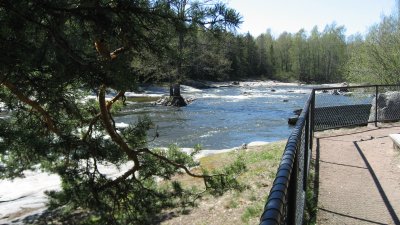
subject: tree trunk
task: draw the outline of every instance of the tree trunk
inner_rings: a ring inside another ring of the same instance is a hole
[[[180,90],[180,84],[174,84],[170,86],[170,101],[169,105],[180,107],[187,106],[187,102],[185,100],[181,95]]]

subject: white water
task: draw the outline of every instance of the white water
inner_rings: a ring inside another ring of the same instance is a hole
[[[147,111],[151,118],[159,127],[160,138],[155,147],[167,146],[173,142],[184,148],[187,153],[193,150],[188,148],[198,143],[202,144],[205,148],[217,150],[202,150],[195,158],[197,159],[212,154],[237,150],[244,142],[249,146],[259,145],[286,138],[290,132],[290,128],[287,124],[287,117],[292,114],[293,109],[301,108],[307,95],[303,95],[309,90],[290,84],[277,84],[273,82],[246,82],[237,87],[201,90],[185,86],[182,87],[182,93],[185,93],[185,97],[193,97],[198,99],[186,108],[179,109],[158,107],[147,105],[142,108],[136,108],[126,109],[133,114],[117,118],[117,127],[124,128],[136,121],[137,117],[136,113],[142,114]],[[46,208],[47,199],[44,190],[59,190],[61,185],[60,178],[56,175],[39,172],[27,171],[24,178],[19,178],[12,180],[0,180],[0,224],[17,221],[13,224],[23,223],[20,219],[30,215],[43,212]],[[127,170],[132,165],[124,165],[121,170],[111,165],[105,165],[99,169],[110,177],[115,177]],[[166,90],[155,87],[147,90],[143,93],[127,93],[127,96],[150,96],[154,97],[164,95]],[[176,135],[181,138],[170,136],[170,134]],[[226,83],[214,84],[224,86]],[[94,95],[86,99],[96,98]],[[283,102],[286,98],[290,102]]]
[[[29,216],[43,213],[47,209],[46,204],[48,200],[45,191],[56,191],[61,190],[61,180],[59,176],[55,174],[50,174],[38,171],[25,171],[24,173],[25,177],[12,180],[0,180],[0,224],[23,224],[23,219]],[[128,163],[118,167],[112,164],[107,164],[99,165],[98,168],[101,173],[111,178],[115,178],[121,175],[132,167],[134,163]],[[216,150],[202,150],[193,157],[197,160],[203,157],[214,154],[233,151],[242,149],[242,147],[235,147],[235,148]],[[267,144],[269,142],[254,142],[246,144],[248,147],[253,146],[258,146]],[[194,150],[191,148],[183,148],[182,151],[189,153]]]
[[[264,141],[268,142],[280,140],[287,138],[291,131],[291,127],[287,123],[288,118],[294,116],[293,111],[302,108],[310,92],[310,87],[287,83],[283,84],[270,81],[268,82],[242,82],[238,85],[227,87],[228,83],[217,83],[212,85],[223,87],[200,90],[183,85],[182,92],[184,97],[197,99],[186,107],[179,108],[156,106],[150,103],[137,104],[131,105],[124,109],[122,115],[115,118],[116,122],[122,122],[128,124],[133,124],[137,122],[139,116],[147,115],[157,126],[158,137],[155,141],[150,143],[151,147],[158,147],[167,146],[172,143],[184,148],[190,148],[198,144],[207,149],[228,149],[246,143],[257,141]],[[168,89],[157,88],[153,87],[146,91],[146,94],[154,94],[167,93]],[[153,139],[155,131],[151,129],[149,139]]]

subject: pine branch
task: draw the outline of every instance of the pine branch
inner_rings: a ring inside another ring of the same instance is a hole
[[[142,148],[144,149],[140,149],[140,152],[144,152],[149,154],[163,161],[176,167],[176,168],[180,168],[184,170],[187,175],[198,178],[203,178],[205,179],[214,177],[219,176],[223,176],[226,174],[208,175],[200,175],[192,173],[186,166],[175,162],[163,156],[153,152],[146,148]]]
[[[137,155],[137,153],[128,146],[128,145],[116,131],[113,126],[111,117],[109,112],[108,105],[111,109],[112,102],[110,105],[106,103],[105,96],[106,87],[107,86],[103,85],[100,88],[98,97],[100,108],[100,117],[104,125],[104,127],[111,138],[120,148],[123,152],[127,154],[128,158],[134,162],[135,166],[134,168],[137,169],[139,168],[139,161]]]
[[[83,135],[82,140],[86,140],[87,138],[92,132],[93,127],[100,118],[101,117],[101,113],[98,113],[91,121],[88,128],[88,131]],[[120,91],[112,100],[107,102],[106,107],[108,111],[110,111],[113,104],[121,98],[123,98],[125,95],[125,91]]]
[[[134,174],[138,169],[135,164],[134,166],[122,175],[119,177],[105,184],[99,188],[100,191],[104,190],[108,188],[116,185],[121,182],[125,180],[130,176],[133,175],[134,177]]]
[[[43,117],[48,129],[54,133],[59,136],[61,136],[61,133],[56,126],[54,120],[52,119],[50,114],[38,103],[30,99],[26,96],[13,84],[7,81],[3,81],[1,84],[8,88],[19,100],[30,106]]]

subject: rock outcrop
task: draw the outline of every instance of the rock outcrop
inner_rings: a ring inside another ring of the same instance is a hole
[[[341,92],[349,92],[348,87],[350,86],[345,82],[343,82],[340,86],[342,87],[338,90]]]
[[[185,99],[181,96],[164,96],[156,101],[155,104],[158,105],[170,106],[181,107],[186,106],[191,103],[196,99],[192,98],[189,98]]]
[[[369,121],[375,121],[376,104],[377,102],[377,120],[380,121],[395,121],[400,120],[400,92],[388,92],[383,94],[379,94],[377,99],[377,101],[375,97],[372,102],[372,105],[369,118]]]

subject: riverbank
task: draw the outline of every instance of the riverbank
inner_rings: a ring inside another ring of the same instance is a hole
[[[13,180],[0,180],[0,224],[26,224],[30,221],[33,221],[46,211],[47,196],[45,195],[45,191],[55,190],[56,191],[61,189],[61,181],[58,175],[54,174],[50,174],[38,171],[25,171],[25,178],[17,178]],[[223,162],[227,162],[226,157],[231,157],[237,154],[241,153],[250,155],[263,149],[273,149],[277,146],[280,146],[279,142],[275,143],[253,142],[246,145],[224,150],[202,150],[194,157],[207,166],[210,162],[214,161],[213,166],[222,166]],[[115,177],[121,174],[125,171],[130,168],[131,165],[124,165],[119,169],[112,165],[102,165],[98,169],[110,177]],[[183,149],[183,151],[189,152],[193,149]]]
[[[230,191],[218,197],[212,196],[206,196],[198,201],[196,207],[184,209],[172,209],[164,211],[156,224],[168,225],[183,224],[203,224],[212,225],[231,224],[235,225],[252,224],[258,224],[260,216],[264,207],[266,198],[268,195],[278,167],[287,140],[267,144],[254,146],[248,145],[247,149],[211,155],[200,159],[201,166],[208,169],[220,168],[235,160],[238,155],[242,156],[241,160],[246,163],[247,171],[236,178],[245,188],[241,191],[236,190]],[[203,181],[183,175],[177,179],[191,185],[196,184],[197,187],[202,187]]]

